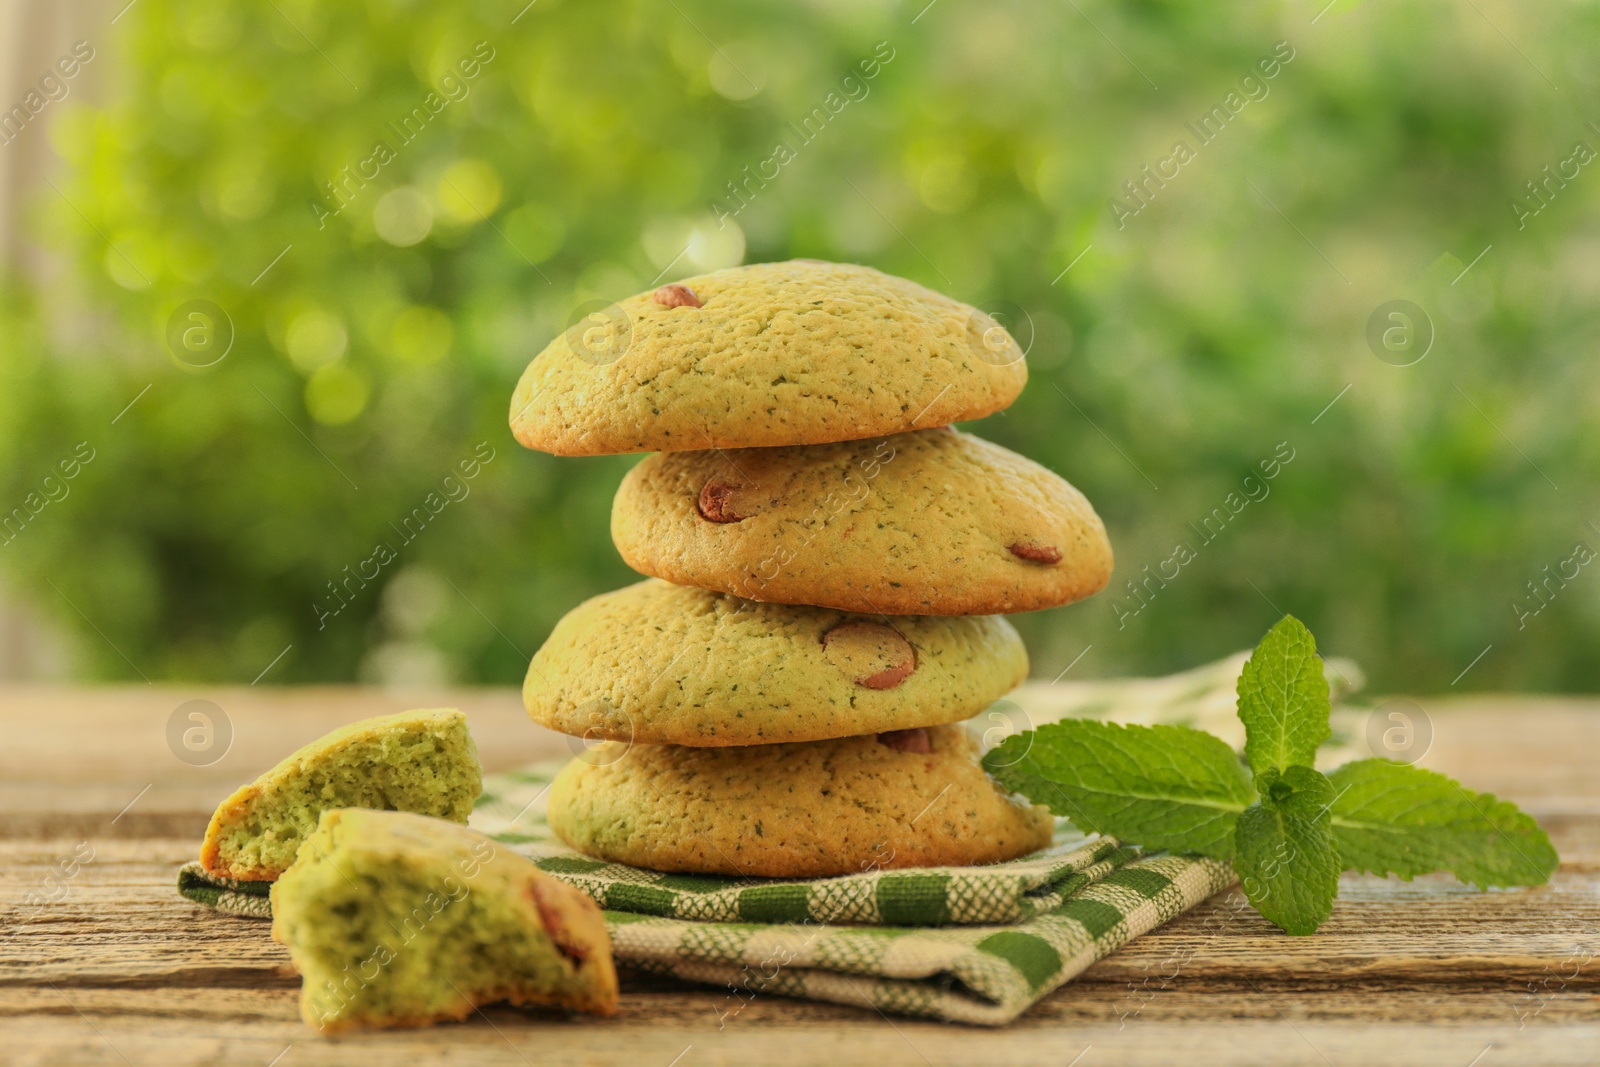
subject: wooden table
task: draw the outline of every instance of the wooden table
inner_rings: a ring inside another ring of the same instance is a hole
[[[1600,701],[1503,697],[1429,704],[1436,736],[1425,764],[1517,801],[1543,821],[1564,858],[1559,874],[1542,890],[1480,893],[1441,877],[1400,881],[1346,875],[1332,920],[1311,939],[1282,936],[1227,893],[1103,961],[1002,1031],[887,1018],[868,1011],[761,996],[719,1030],[726,991],[630,977],[618,1016],[601,1021],[497,1008],[465,1025],[322,1039],[297,1020],[297,978],[263,922],[211,915],[175,896],[174,868],[194,854],[210,810],[231,788],[336,724],[405,707],[453,705],[466,710],[488,771],[566,752],[564,739],[530,725],[511,691],[387,694],[367,689],[139,689],[0,688],[0,902],[6,909],[0,934],[0,1063],[311,1065],[315,1063],[625,1063],[630,1065],[939,1064],[1417,1064],[1449,1067],[1600,1063],[1600,774]],[[166,725],[175,708],[191,699],[209,699],[226,711],[235,735],[227,754],[208,766],[190,766],[169,751]]]

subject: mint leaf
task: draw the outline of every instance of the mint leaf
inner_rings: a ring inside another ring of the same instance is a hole
[[[985,755],[984,767],[1004,785],[1070,819],[1082,831],[1103,833],[1146,847],[1198,853],[1225,859],[1232,853],[1235,821],[1255,797],[1250,779],[1233,751],[1221,740],[1203,731],[1177,726],[1128,726],[1071,718],[1011,737]]]
[[[1310,935],[1330,916],[1341,866],[1331,829],[1330,805],[1335,799],[1335,788],[1325,776],[1307,766],[1292,766],[1281,772],[1271,768],[1257,776],[1256,786],[1261,798],[1240,816],[1236,828],[1236,854],[1232,862],[1248,900],[1267,919],[1291,935]]]
[[[1466,789],[1445,775],[1411,765],[1380,759],[1368,759],[1347,763],[1329,776],[1339,796],[1332,808],[1333,833],[1345,868],[1383,875],[1393,873],[1405,880],[1436,870],[1449,870],[1462,881],[1483,886],[1525,886],[1546,884],[1560,859],[1538,822],[1509,802]]]
[[[1244,666],[1237,685],[1239,717],[1246,728],[1245,756],[1252,770],[1259,774],[1270,768],[1280,770],[1293,766],[1311,766],[1318,746],[1329,737],[1330,694],[1312,634],[1294,616],[1285,616],[1260,642]]]

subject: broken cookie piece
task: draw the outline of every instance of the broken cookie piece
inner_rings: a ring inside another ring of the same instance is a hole
[[[600,909],[589,896],[539,870],[533,862],[483,834],[443,820],[406,813],[337,808],[323,813],[317,830],[302,843],[298,859],[272,888],[273,938],[287,946],[303,980],[299,1009],[305,1023],[327,1033],[359,1028],[415,1026],[463,1018],[485,1003],[546,1004],[609,1015],[615,1010],[618,990],[610,944]]]
[[[321,812],[331,808],[360,807],[415,812],[465,824],[481,789],[481,769],[464,714],[454,709],[416,710],[362,720],[335,731],[299,749],[256,780],[236,790],[213,814],[201,849],[200,862],[210,876],[249,881],[274,880],[294,861],[298,845],[316,829]]]

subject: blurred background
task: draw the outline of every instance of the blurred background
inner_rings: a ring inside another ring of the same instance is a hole
[[[1589,4],[1283,3],[1079,2],[448,0],[115,0],[0,5],[0,456],[0,678],[113,681],[515,683],[556,618],[587,596],[633,580],[607,539],[610,497],[634,458],[558,459],[520,449],[506,427],[516,377],[581,305],[719,267],[799,256],[866,262],[995,311],[1029,349],[1031,384],[1013,409],[968,428],[1046,463],[1084,490],[1106,520],[1119,561],[1112,588],[1087,603],[1018,618],[1041,678],[1176,670],[1249,646],[1284,611],[1306,620],[1324,651],[1357,658],[1379,691],[1592,690],[1600,685],[1600,500],[1599,366],[1600,190],[1600,10]]]

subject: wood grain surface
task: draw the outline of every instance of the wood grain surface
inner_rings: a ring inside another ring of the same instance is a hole
[[[1435,735],[1424,765],[1514,800],[1541,819],[1562,854],[1562,867],[1549,887],[1480,893],[1438,876],[1412,882],[1346,875],[1332,919],[1314,938],[1289,938],[1259,919],[1232,890],[1106,959],[1002,1031],[920,1022],[854,1009],[760,996],[722,1023],[729,991],[629,975],[618,1017],[594,1020],[532,1010],[491,1009],[465,1024],[327,1039],[302,1026],[295,1011],[299,981],[264,922],[215,916],[176,897],[173,869],[193,856],[211,808],[235,786],[329,728],[364,716],[420,706],[457,706],[466,711],[488,771],[567,752],[567,739],[530,725],[512,690],[403,693],[349,688],[210,690],[143,687],[124,689],[0,688],[0,1064],[219,1064],[290,1067],[326,1063],[630,1064],[639,1067],[689,1067],[694,1064],[1079,1064],[1412,1064],[1449,1067],[1600,1063],[1600,701],[1499,696],[1424,703]],[[168,746],[168,722],[179,705],[200,698],[221,707],[233,734],[224,754],[203,766],[179,760]]]

